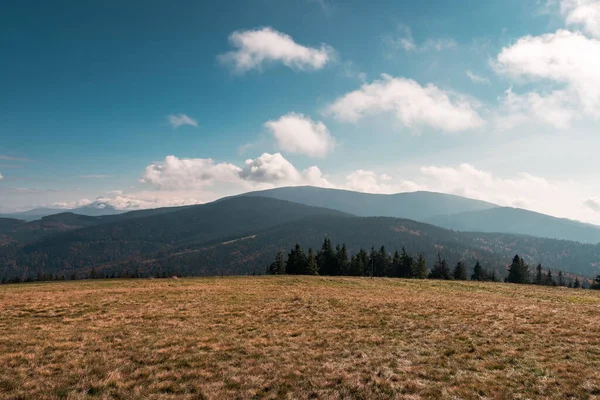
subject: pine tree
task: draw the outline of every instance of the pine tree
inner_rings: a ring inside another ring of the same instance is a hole
[[[445,259],[442,259],[440,254],[438,252],[438,258],[434,266],[429,275],[429,278],[432,279],[451,280],[451,275],[450,270]]]
[[[359,255],[355,255],[351,257],[349,272],[349,276],[363,276],[365,273],[365,266],[362,259]]]
[[[374,245],[371,249],[367,266],[368,274],[366,274],[372,277],[378,276],[376,274],[376,264],[378,261],[378,254],[375,250]]]
[[[306,271],[307,260],[299,244],[296,244],[294,248],[288,254],[288,258],[286,262],[286,273],[292,275],[297,275],[301,274]]]
[[[89,279],[97,279],[98,277],[96,269],[93,267],[90,272],[89,277]]]
[[[533,282],[537,285],[542,285],[544,281],[544,279],[542,273],[542,266],[543,265],[539,264],[538,265],[536,268],[536,273],[535,282]]]
[[[385,248],[385,246],[381,246],[380,251],[376,254],[375,263],[376,276],[386,276],[390,271],[391,261],[390,257]]]
[[[476,281],[481,281],[485,280],[485,272],[482,267],[479,261],[478,259],[473,270],[473,274],[471,276],[471,280]]]
[[[400,255],[401,262],[400,277],[405,278],[412,278],[413,276],[413,268],[414,260],[412,256],[411,256],[407,253],[405,248],[403,246],[401,256]]]
[[[266,273],[269,275],[282,275],[286,273],[285,264],[283,253],[280,250],[276,255],[274,261],[267,268]]]
[[[554,280],[553,275],[551,270],[548,270],[548,272],[546,278],[546,285],[551,286],[556,286],[556,282]]]
[[[411,274],[412,278],[417,279],[426,279],[428,275],[427,265],[426,260],[423,254],[419,254],[417,260],[413,265],[413,269]]]
[[[573,285],[574,288],[581,288],[581,282],[578,277],[576,277],[574,282]]]
[[[524,284],[529,283],[529,269],[528,265],[523,262],[525,261],[516,254],[511,265],[509,268],[509,273],[507,278],[507,282],[514,283]]]
[[[312,248],[309,248],[305,271],[303,271],[304,276],[305,275],[318,275],[318,266],[317,262],[316,257]]]
[[[319,275],[331,275],[335,270],[335,265],[337,261],[335,252],[332,246],[329,238],[325,238],[321,249],[317,255],[317,261],[319,269]]]
[[[596,277],[590,286],[590,289],[595,290],[600,290],[600,275],[597,275]]]
[[[558,273],[558,286],[565,286],[564,277],[563,273],[564,272],[560,271]]]
[[[345,243],[340,247],[338,247],[336,254],[336,259],[337,275],[347,275],[349,268],[349,263],[347,249]]]
[[[468,279],[466,266],[463,262],[459,261],[456,265],[453,272],[453,276],[455,280],[466,280]]]
[[[401,277],[402,275],[402,267],[400,254],[396,251],[395,250],[394,255],[392,261],[392,276],[395,277]]]

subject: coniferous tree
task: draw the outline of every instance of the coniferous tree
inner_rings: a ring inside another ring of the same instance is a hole
[[[286,273],[292,275],[296,275],[301,274],[306,271],[307,260],[299,244],[296,244],[294,248],[288,254],[288,258],[286,262]]]
[[[317,262],[316,257],[312,248],[309,248],[308,253],[306,264],[306,268],[303,272],[303,274],[308,275],[318,275],[318,266]]]
[[[507,278],[507,282],[513,283],[517,283],[522,284],[529,283],[529,268],[527,264],[525,264],[524,260],[517,255],[516,254],[511,265],[509,268],[509,273]]]
[[[382,245],[376,257],[376,263],[375,267],[376,271],[376,276],[386,276],[390,271],[391,261],[390,257],[385,248],[386,247]]]
[[[345,243],[340,247],[338,246],[336,254],[336,265],[337,271],[336,275],[347,275],[349,268],[348,252]]]
[[[413,276],[413,268],[414,260],[412,256],[411,256],[407,253],[405,248],[403,246],[402,250],[401,257],[400,256],[401,262],[400,277],[405,278],[412,278]]]
[[[400,255],[397,250],[396,252],[395,250],[394,255],[392,261],[392,274],[390,274],[394,277],[401,277],[402,273],[401,268],[402,268]]]
[[[485,272],[482,267],[479,261],[480,260],[477,260],[473,270],[473,274],[471,276],[471,280],[476,281],[481,281],[485,280]]]
[[[363,249],[361,248],[357,254],[356,256],[358,261],[359,261],[362,268],[361,276],[367,276],[370,274],[369,267],[369,256],[367,252]]]
[[[378,254],[375,250],[374,246],[372,246],[367,267],[368,273],[369,276],[373,277],[377,276],[376,273],[376,264],[378,261]]]
[[[536,268],[536,276],[534,282],[537,285],[542,285],[544,282],[544,278],[542,272],[542,266],[543,265],[539,264],[538,265]]]
[[[89,277],[89,279],[97,279],[98,277],[96,269],[93,267],[90,272]]]
[[[463,262],[459,261],[456,265],[453,272],[453,278],[456,280],[466,280],[468,279],[466,266]]]
[[[428,274],[427,265],[426,260],[423,254],[419,254],[416,263],[413,263],[413,270],[411,276],[416,279],[426,279]]]
[[[581,282],[578,277],[576,277],[574,282],[573,285],[574,288],[581,288]]]
[[[590,286],[590,289],[596,290],[600,290],[600,275],[597,275],[596,277]]]
[[[349,270],[349,275],[352,276],[363,276],[365,273],[365,266],[363,262],[363,259],[358,255],[353,255],[351,258]]]
[[[563,273],[564,272],[560,271],[558,273],[558,286],[565,286],[564,277]]]
[[[271,263],[267,269],[266,273],[270,275],[282,275],[286,273],[285,266],[286,268],[283,254],[280,250],[275,256],[275,260]]]
[[[325,238],[321,249],[317,255],[317,261],[319,269],[319,275],[332,275],[332,272],[335,272],[336,255],[329,238]]]
[[[550,270],[548,270],[546,278],[546,285],[551,286],[556,286],[556,283],[553,277],[552,271]]]
[[[438,258],[428,277],[431,279],[450,280],[451,276],[450,270],[445,259],[442,259],[441,255],[438,252]]]

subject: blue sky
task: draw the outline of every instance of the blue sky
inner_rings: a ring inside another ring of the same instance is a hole
[[[448,192],[600,224],[600,185],[595,175],[599,168],[600,66],[600,0],[417,1],[247,0],[214,2],[106,1],[9,2],[0,15],[0,48],[4,57],[0,69],[0,212],[43,206],[70,208],[82,204],[109,205],[123,209],[206,202],[222,196],[255,189],[306,184],[382,193],[423,190]]]

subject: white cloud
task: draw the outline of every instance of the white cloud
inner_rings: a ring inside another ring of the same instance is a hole
[[[389,194],[404,192],[411,192],[420,190],[424,190],[424,187],[412,181],[408,180],[397,182],[392,182],[394,179],[390,176],[386,174],[378,175],[373,171],[357,170],[347,175],[345,184],[342,188],[350,190],[368,193]]]
[[[453,39],[447,38],[428,39],[420,45],[417,44],[414,39],[410,27],[399,24],[398,28],[400,35],[396,37],[390,36],[385,37],[384,40],[388,45],[394,48],[399,48],[409,52],[425,52],[434,51],[439,52],[445,49],[455,48],[458,44]]]
[[[84,198],[77,201],[67,202],[60,202],[54,203],[53,202],[52,207],[56,208],[65,209],[73,209],[81,207],[89,206],[94,202],[92,201]]]
[[[3,180],[4,178],[4,177],[1,173],[0,175],[0,180]]]
[[[325,124],[319,121],[315,122],[310,118],[302,114],[294,113],[289,113],[276,120],[272,120],[265,123],[265,125],[271,132],[275,138],[280,149],[286,152],[304,154],[313,157],[322,158],[332,151],[335,146],[335,141],[329,132]]]
[[[255,69],[261,70],[263,64],[279,62],[290,68],[297,70],[315,70],[322,69],[335,56],[332,47],[323,44],[318,48],[307,47],[296,43],[290,36],[268,27],[264,27],[256,30],[238,31],[232,33],[229,38],[231,45],[237,49],[217,57],[221,62],[232,67],[238,73],[243,73]]]
[[[478,75],[467,69],[466,74],[470,79],[473,83],[482,84],[488,84],[489,86],[490,82],[489,79]]]
[[[185,114],[180,114],[176,115],[172,114],[167,117],[167,118],[172,127],[176,129],[182,126],[187,125],[195,127],[199,127],[198,126],[197,120],[194,119]]]
[[[171,155],[166,157],[164,161],[151,164],[146,169],[139,181],[164,189],[175,189],[198,188],[212,185],[214,181],[225,182],[237,182],[241,168],[229,163],[216,163],[211,159],[181,159],[175,156]]]
[[[234,188],[240,191],[281,186],[311,185],[326,187],[331,186],[316,165],[300,171],[279,153],[273,154],[265,153],[255,159],[248,159],[242,168],[230,163],[216,163],[211,159],[183,159],[173,156],[166,157],[164,161],[151,164],[146,169],[139,181],[164,190],[179,190],[183,191],[200,190],[205,190],[210,187],[227,185],[229,189]]]
[[[595,198],[591,198],[584,201],[584,205],[593,211],[596,212],[600,213],[600,199]]]
[[[553,115],[545,118],[545,122],[555,122],[555,126],[562,128],[568,127],[572,119],[585,117],[600,118],[600,41],[588,38],[581,34],[559,29],[556,33],[547,34],[540,36],[526,36],[521,38],[513,45],[502,49],[494,65],[497,72],[524,83],[547,84],[534,92],[510,99],[515,107],[519,104],[526,114],[536,114],[542,118],[546,108],[550,108]]]
[[[537,124],[542,123],[560,129],[564,129],[568,128],[577,116],[577,110],[572,97],[569,93],[563,90],[558,90],[548,93],[541,94],[535,91],[522,94],[514,93],[511,88],[505,92],[504,96],[499,97],[499,106],[494,117],[495,126],[501,130],[511,129],[524,124]]]
[[[264,153],[259,157],[255,159],[248,159],[245,166],[239,175],[243,179],[252,182],[265,183],[274,186],[289,186],[308,185],[324,187],[330,187],[332,186],[322,174],[318,167],[312,166],[302,171],[297,170],[292,164],[279,153],[273,154]]]
[[[600,39],[600,0],[562,0],[560,4],[561,11],[565,18],[565,21],[568,26],[581,26],[585,32]]]
[[[389,112],[393,112],[398,120],[407,128],[417,128],[423,126],[447,132],[458,132],[481,127],[484,123],[477,111],[478,103],[474,100],[453,92],[443,90],[432,84],[422,86],[414,80],[403,78],[396,78],[383,74],[381,79],[368,84],[364,84],[360,89],[349,93],[338,99],[326,109],[326,113],[331,114],[337,119],[344,122],[355,122],[364,117]]]

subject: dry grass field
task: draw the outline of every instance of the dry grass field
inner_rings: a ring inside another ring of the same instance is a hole
[[[243,277],[235,278],[86,281],[0,286],[0,399],[109,399],[392,399],[439,399],[600,398],[600,292],[502,284],[396,280],[392,279],[280,277]]]

